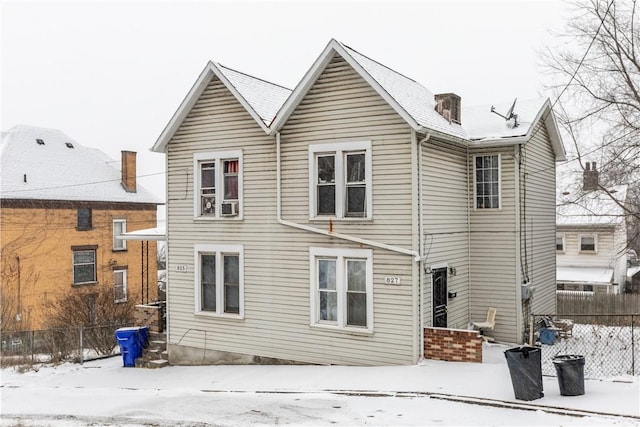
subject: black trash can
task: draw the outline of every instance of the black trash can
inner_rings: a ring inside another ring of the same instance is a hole
[[[504,352],[507,362],[516,399],[529,401],[544,397],[543,390],[541,360],[541,352],[540,348],[527,346],[522,346],[509,349]]]
[[[584,372],[585,358],[581,355],[558,355],[553,358],[553,363],[556,370],[560,392],[561,395],[566,396],[577,396],[585,394],[584,381]]]

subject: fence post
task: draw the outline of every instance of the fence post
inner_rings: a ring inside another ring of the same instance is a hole
[[[33,365],[34,363],[34,358],[35,360],[34,353],[34,344],[35,346],[34,335],[35,331],[33,329],[31,332],[31,361]]]
[[[83,364],[84,359],[83,354],[83,326],[79,326],[79,343],[80,347],[79,350],[80,364]]]
[[[636,376],[635,375],[635,341],[634,337],[635,333],[634,328],[634,315],[632,315],[631,318],[631,342],[632,348],[631,346],[632,352],[632,375]]]

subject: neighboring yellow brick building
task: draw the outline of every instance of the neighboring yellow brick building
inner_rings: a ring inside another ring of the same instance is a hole
[[[20,125],[3,134],[1,156],[0,227],[2,282],[2,329],[31,330],[45,327],[48,308],[61,296],[74,289],[91,296],[91,290],[99,286],[114,289],[114,305],[127,299],[139,303],[155,302],[157,296],[156,242],[125,241],[115,238],[120,233],[156,227],[157,197],[136,184],[136,152],[122,151],[122,170],[117,169],[117,163],[98,150],[81,146],[60,131]]]

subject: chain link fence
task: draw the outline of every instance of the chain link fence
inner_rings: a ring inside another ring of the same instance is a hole
[[[10,332],[3,331],[0,333],[1,347],[1,355],[0,360],[2,367],[16,365],[31,365],[45,363],[60,363],[70,361],[82,363],[88,361],[119,354],[119,348],[115,335],[115,330],[126,325],[105,325],[101,326],[66,328],[26,331]]]
[[[585,357],[584,376],[589,379],[600,379],[640,375],[640,314],[628,315],[531,315],[532,325],[529,344],[541,347],[543,375],[556,376],[552,358],[559,355],[580,355]]]

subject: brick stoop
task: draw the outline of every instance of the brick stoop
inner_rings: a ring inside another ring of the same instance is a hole
[[[144,350],[142,356],[136,359],[135,363],[135,367],[155,369],[156,368],[161,368],[169,365],[168,359],[167,348],[166,335],[165,333],[149,332],[147,346]]]

